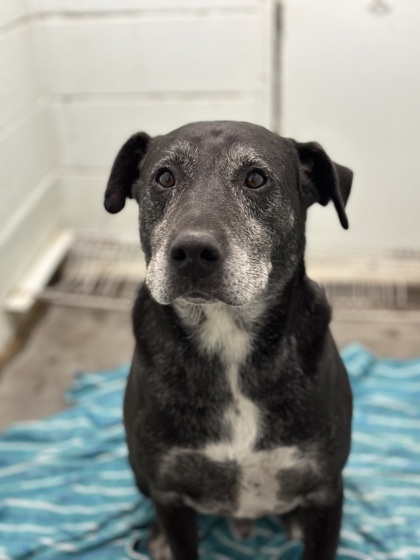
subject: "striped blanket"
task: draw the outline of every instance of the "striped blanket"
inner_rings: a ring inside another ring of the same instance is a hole
[[[45,420],[16,424],[0,436],[0,560],[67,560],[111,560],[148,559],[145,544],[153,513],[150,502],[137,494],[128,465],[121,418],[122,396],[128,368],[124,366],[117,371],[78,375],[68,395],[74,407]],[[350,375],[355,397],[352,454],[345,471],[345,508],[338,559],[419,560],[420,553],[420,360],[402,361],[378,360],[363,348],[355,345],[344,350],[342,354]],[[259,521],[250,537],[239,539],[226,519],[203,516],[200,520],[200,558],[204,560],[248,559],[259,560],[296,560],[302,557],[302,542],[287,541],[277,518],[266,518]]]

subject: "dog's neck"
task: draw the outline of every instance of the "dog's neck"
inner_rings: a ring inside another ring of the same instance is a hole
[[[184,302],[177,302],[174,306],[176,311],[184,326],[194,338],[201,351],[210,354],[217,354],[226,364],[234,362],[240,364],[245,360],[252,347],[253,335],[255,328],[264,315],[267,305],[263,300],[240,306],[231,306],[221,302],[210,304],[201,304],[197,305]]]
[[[305,275],[305,270],[303,261],[284,288],[276,290],[272,285],[268,291],[271,297],[263,296],[258,300],[242,306],[231,306],[221,302],[209,304],[194,304],[183,301],[178,301],[173,304],[176,314],[189,335],[202,352],[219,356],[222,361],[227,365],[234,363],[238,365],[244,362],[255,347],[267,344],[276,339],[278,343],[284,336],[292,334],[299,330],[298,321],[307,321],[311,310],[307,308],[313,301],[310,282]]]

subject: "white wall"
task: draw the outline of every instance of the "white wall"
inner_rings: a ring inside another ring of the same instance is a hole
[[[284,0],[284,22],[282,82],[282,134],[304,140],[318,140],[334,159],[353,168],[355,173],[354,186],[348,207],[350,231],[342,231],[332,208],[312,208],[308,232],[311,249],[327,246],[341,246],[384,249],[397,248],[420,249],[420,175],[417,169],[420,151],[420,2],[416,0],[384,0],[390,8],[388,13],[381,14],[370,11],[373,1],[351,0]]]
[[[143,129],[153,135],[167,132],[183,124],[196,120],[228,119],[252,121],[274,127],[272,84],[273,57],[272,40],[274,25],[271,0],[135,0],[113,1],[109,0],[69,1],[28,0],[30,8],[38,17],[34,30],[40,75],[50,99],[57,134],[62,223],[71,227],[136,232],[136,208],[132,202],[121,215],[109,216],[102,209],[103,192],[109,169],[120,146],[133,133]]]
[[[57,159],[53,141],[51,116],[36,69],[36,60],[31,33],[31,19],[28,14],[23,0],[0,0],[0,217],[0,304],[25,267],[42,245],[47,237],[58,224],[57,199],[53,170]],[[11,324],[0,308],[0,348],[5,344],[11,333]]]

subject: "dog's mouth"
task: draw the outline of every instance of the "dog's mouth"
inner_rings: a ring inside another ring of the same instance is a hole
[[[179,300],[194,304],[206,304],[215,303],[220,300],[218,300],[210,294],[195,290],[183,294],[183,295],[178,298]]]

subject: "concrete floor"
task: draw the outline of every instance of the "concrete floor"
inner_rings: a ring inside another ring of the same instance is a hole
[[[62,410],[66,405],[63,397],[75,374],[79,371],[92,371],[112,368],[130,360],[134,344],[131,330],[130,313],[91,310],[67,307],[51,306],[36,325],[23,349],[10,360],[0,373],[0,430],[12,422],[40,418]],[[405,357],[420,355],[420,323],[414,324],[389,322],[385,323],[371,323],[352,321],[334,320],[332,327],[334,335],[339,347],[354,341],[362,342],[380,356]]]
[[[104,369],[111,369],[131,359],[134,342],[131,332],[130,313],[91,310],[68,307],[50,306],[36,325],[22,350],[9,361],[0,373],[0,430],[12,422],[43,417],[59,411],[66,407],[64,395],[75,374],[80,371],[94,371]]]

